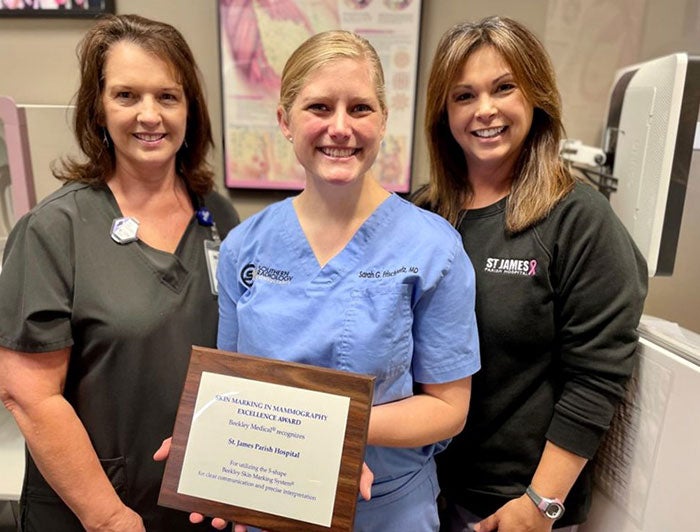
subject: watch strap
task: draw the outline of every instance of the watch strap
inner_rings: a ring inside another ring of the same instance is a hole
[[[540,496],[530,485],[526,488],[526,493],[540,511],[547,517],[551,519],[558,519],[564,512],[564,507],[562,501],[557,498],[548,498]]]

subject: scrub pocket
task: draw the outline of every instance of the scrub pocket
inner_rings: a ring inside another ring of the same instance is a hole
[[[384,495],[374,496],[368,501],[359,501],[357,507],[354,532],[404,532],[408,531],[437,532],[439,528],[439,521],[436,500],[439,490],[434,461],[430,459],[423,468],[402,486]]]
[[[83,532],[84,530],[79,520],[43,478],[36,478],[39,474],[36,468],[32,467],[27,469],[27,476],[20,503],[20,532]],[[127,502],[126,461],[124,457],[114,459],[100,460],[101,465],[122,501]]]
[[[105,473],[116,492],[124,503],[128,505],[128,487],[126,469],[126,460],[123,456],[118,458],[108,459],[100,459],[100,462]]]
[[[411,286],[406,284],[393,284],[391,285],[378,285],[352,291],[350,301],[346,310],[342,334],[339,344],[339,367],[345,370],[375,375],[378,382],[409,370],[411,362],[411,333],[413,320],[411,306]]]

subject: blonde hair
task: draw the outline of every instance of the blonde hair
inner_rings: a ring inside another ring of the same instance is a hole
[[[334,61],[342,59],[351,59],[364,60],[368,62],[375,90],[382,112],[386,117],[387,111],[384,76],[382,67],[378,54],[372,45],[364,38],[352,32],[341,30],[331,30],[314,35],[302,43],[292,54],[287,61],[282,73],[279,103],[285,113],[289,113],[294,102],[306,83],[307,79],[318,69]]]
[[[575,180],[559,156],[559,142],[564,133],[561,117],[561,102],[551,61],[543,46],[534,34],[518,22],[508,18],[490,17],[475,23],[463,23],[454,26],[443,35],[437,47],[428,83],[425,123],[425,129],[430,159],[430,183],[416,195],[415,201],[434,210],[456,226],[464,206],[472,196],[472,190],[467,180],[468,170],[463,150],[451,135],[447,115],[447,97],[453,81],[473,53],[484,46],[490,46],[505,59],[524,95],[534,108],[533,121],[514,170],[514,176],[506,209],[506,231],[516,233],[524,230],[546,217],[556,203],[572,189]]]

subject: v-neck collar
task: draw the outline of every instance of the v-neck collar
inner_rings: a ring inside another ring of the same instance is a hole
[[[166,251],[155,248],[140,240],[125,245],[156,275],[160,278],[161,282],[176,292],[180,291],[184,286],[190,274],[189,270],[183,262],[186,244],[197,224],[194,213],[179,241],[175,251],[171,253]],[[113,220],[124,216],[120,209],[115,197],[110,188],[105,185],[103,187],[111,210],[109,224],[110,231]],[[110,238],[108,233],[105,238]]]
[[[393,210],[392,205],[401,200],[397,195],[392,193],[379,205],[357,230],[345,247],[321,267],[308,241],[292,203],[292,198],[287,198],[282,205],[282,211],[281,230],[284,237],[284,241],[296,262],[315,283],[330,283],[354,268],[366,252],[369,244],[387,223],[391,222]]]

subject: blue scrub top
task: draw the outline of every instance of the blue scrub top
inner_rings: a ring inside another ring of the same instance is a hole
[[[272,205],[247,220],[232,231],[222,244],[218,267],[219,313],[218,347],[225,350],[309,364],[375,376],[374,404],[382,404],[412,396],[414,383],[444,383],[470,376],[480,368],[477,330],[474,311],[475,291],[474,273],[458,233],[442,218],[415,206],[396,195],[391,195],[374,211],[342,251],[321,268],[310,247],[296,215],[291,198]],[[367,447],[365,460],[376,476],[372,496],[394,491],[420,471],[445,442],[418,448]]]

